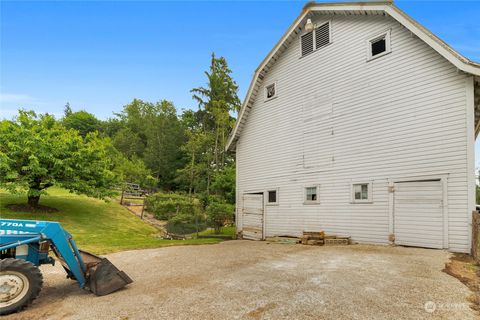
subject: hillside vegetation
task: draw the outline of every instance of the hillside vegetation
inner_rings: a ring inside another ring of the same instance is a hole
[[[110,202],[70,193],[63,189],[53,187],[48,189],[48,195],[42,197],[41,204],[50,207],[58,209],[58,212],[41,213],[23,212],[14,212],[6,207],[10,204],[26,203],[26,195],[12,195],[5,192],[0,192],[0,217],[10,219],[45,220],[60,222],[67,231],[72,234],[77,245],[81,249],[97,254],[104,254],[112,252],[133,249],[138,249],[177,245],[219,243],[219,239],[164,240],[156,238],[157,229],[145,223],[116,202]]]

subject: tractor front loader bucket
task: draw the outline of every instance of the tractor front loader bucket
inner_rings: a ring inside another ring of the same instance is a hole
[[[87,269],[86,277],[87,279],[87,285],[91,292],[99,296],[107,295],[122,288],[133,281],[128,275],[114,266],[108,259],[99,257],[90,253],[80,250],[80,253]]]

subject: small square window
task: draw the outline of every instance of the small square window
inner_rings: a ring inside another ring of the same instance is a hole
[[[371,202],[372,200],[372,195],[371,197],[372,192],[371,187],[372,189],[372,184],[370,183],[356,183],[352,184],[352,202],[356,203],[359,202]]]
[[[380,57],[390,52],[391,52],[390,41],[390,30],[388,30],[388,31],[371,38],[367,41],[368,47],[368,60],[374,59],[378,57]]]
[[[266,86],[265,89],[265,100],[268,100],[273,98],[276,97],[276,83],[272,83],[272,84]]]
[[[312,186],[310,187],[306,187],[305,190],[305,203],[317,203],[319,198],[318,186]]]
[[[372,41],[371,44],[372,57],[382,53],[386,51],[386,40],[384,35],[382,38]]]
[[[354,185],[354,192],[355,200],[368,200],[368,184],[358,184]]]
[[[267,190],[268,198],[268,203],[271,204],[276,204],[277,202],[277,190],[269,190],[268,192]]]

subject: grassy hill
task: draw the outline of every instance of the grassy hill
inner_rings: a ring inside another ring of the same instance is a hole
[[[151,248],[164,246],[194,244],[205,244],[221,242],[221,239],[162,240],[156,238],[157,230],[132,214],[118,203],[112,201],[108,202],[84,196],[80,196],[59,188],[49,188],[47,196],[41,196],[40,204],[58,209],[58,212],[47,213],[15,212],[5,207],[10,204],[26,203],[26,195],[13,195],[0,191],[0,217],[10,219],[47,220],[60,222],[67,231],[72,234],[77,245],[80,249],[97,254],[103,254],[118,251],[133,249]]]

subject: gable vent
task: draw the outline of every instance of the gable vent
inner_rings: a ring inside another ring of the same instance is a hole
[[[330,43],[330,31],[329,22],[326,23],[316,28],[315,33],[315,49],[318,49]]]
[[[304,56],[314,51],[314,45],[313,41],[314,39],[313,35],[313,31],[312,31],[301,36],[301,46],[302,56]]]

